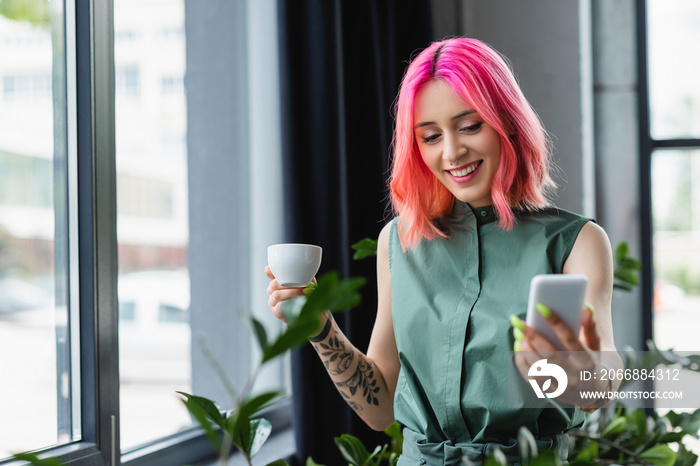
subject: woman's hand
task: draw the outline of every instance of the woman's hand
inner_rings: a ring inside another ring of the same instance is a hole
[[[276,279],[269,266],[266,266],[265,271],[266,275],[271,281],[267,288],[268,304],[276,317],[286,323],[287,323],[286,317],[282,311],[282,303],[290,299],[302,296],[304,297],[303,288],[289,288],[281,286],[277,279]],[[314,278],[312,283],[316,283],[316,279]]]
[[[515,363],[524,379],[528,380],[530,368],[538,361],[542,359],[547,359],[547,363],[559,365],[569,377],[566,390],[555,399],[581,407],[583,401],[580,394],[580,390],[591,391],[609,391],[611,388],[608,382],[596,379],[585,381],[581,380],[580,374],[584,371],[591,373],[600,373],[603,366],[601,359],[601,337],[597,328],[593,308],[588,304],[582,311],[580,331],[578,335],[552,310],[542,307],[538,309],[566,349],[560,351],[538,331],[522,322],[514,322],[515,349],[516,349]],[[583,406],[584,410],[595,406]]]

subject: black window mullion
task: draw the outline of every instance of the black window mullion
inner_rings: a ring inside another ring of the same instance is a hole
[[[78,154],[81,308],[81,396],[83,440],[96,445],[102,460],[99,464],[119,465],[119,395],[117,313],[116,170],[115,166],[114,119],[113,4],[111,0],[76,0],[76,35],[78,119]]]
[[[642,234],[642,262],[644,266],[641,272],[642,284],[641,288],[643,303],[643,323],[642,348],[646,348],[646,341],[653,338],[653,302],[654,284],[653,261],[653,235],[651,167],[653,152],[660,149],[700,149],[700,139],[694,138],[662,139],[656,140],[652,138],[651,133],[650,105],[648,71],[648,42],[647,0],[637,0],[637,42],[639,141],[640,163],[640,182]]]
[[[642,334],[641,348],[647,347],[645,342],[653,337],[653,240],[651,177],[651,160],[653,148],[653,142],[650,133],[649,90],[648,76],[646,0],[637,0],[637,36],[638,98],[640,171],[641,243],[641,248],[643,268],[641,272],[641,288],[643,309]]]
[[[668,139],[664,140],[656,140],[652,141],[653,148],[660,149],[693,149],[700,148],[700,139]]]

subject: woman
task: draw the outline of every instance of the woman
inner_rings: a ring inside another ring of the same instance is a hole
[[[520,378],[515,400],[509,398],[509,369],[514,367],[512,351],[519,352],[517,368],[525,378],[534,354],[555,349],[545,338],[523,323],[531,277],[544,273],[579,273],[588,276],[587,308],[582,311],[582,329],[578,336],[550,310],[541,310],[557,335],[590,368],[596,351],[614,351],[611,320],[612,262],[609,242],[604,231],[589,219],[549,206],[544,192],[552,186],[546,133],[517,84],[505,59],[487,45],[474,39],[456,38],[434,43],[415,57],[408,67],[397,98],[392,170],[390,184],[392,205],[397,216],[380,232],[377,258],[378,312],[367,354],[353,347],[329,315],[320,334],[311,340],[341,394],[371,428],[383,429],[397,420],[404,428],[404,452],[398,464],[460,464],[464,455],[477,465],[497,447],[512,459],[518,459],[517,430],[524,425],[535,435],[540,449],[555,449],[565,460],[568,446],[567,431],[582,423],[582,414],[573,408],[527,409],[524,392],[532,389]],[[301,291],[281,288],[268,268],[270,305],[276,316],[282,319],[281,304]]]

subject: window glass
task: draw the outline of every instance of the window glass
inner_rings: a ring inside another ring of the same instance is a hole
[[[651,131],[653,139],[700,138],[700,88],[697,84],[700,71],[700,63],[697,59],[697,49],[700,42],[700,3],[696,0],[647,0],[649,66],[649,81],[651,116]]]
[[[267,308],[266,247],[280,241],[283,223],[276,43],[274,1],[229,2],[217,12],[185,4],[184,0],[115,0],[114,7],[116,111],[117,224],[119,263],[118,293],[121,317],[119,325],[121,449],[128,461],[141,453],[140,447],[191,427],[191,418],[175,391],[182,391],[216,400],[224,410],[233,407],[228,382],[240,390],[245,387],[259,360],[247,313],[255,314],[273,335],[282,325]],[[286,390],[288,377],[287,362],[280,358],[259,371],[253,391]],[[247,26],[248,14],[259,18],[254,27]]]
[[[80,438],[79,393],[71,391],[77,386],[77,368],[71,366],[71,355],[77,355],[77,335],[70,335],[71,321],[68,305],[70,298],[69,268],[75,265],[69,249],[76,232],[71,230],[69,199],[73,199],[75,186],[68,186],[68,173],[76,159],[67,152],[67,93],[64,38],[64,12],[62,2],[47,2],[43,0],[25,0],[18,9],[18,2],[0,2],[0,378],[0,460],[13,453],[63,444]]]
[[[653,244],[655,285],[654,304],[654,339],[659,347],[685,351],[698,351],[698,343],[695,331],[700,325],[700,150],[658,150],[653,153],[652,164]]]
[[[187,265],[188,225],[186,135],[186,105],[184,87],[168,80],[165,94],[163,76],[184,76],[185,70],[184,2],[180,0],[117,0],[115,4],[115,103],[119,276],[118,280],[120,360],[121,450],[128,450],[178,431],[190,424],[190,418],[175,391],[191,392],[189,305],[190,291]],[[165,144],[166,136],[177,141]],[[179,32],[165,35],[161,31]]]

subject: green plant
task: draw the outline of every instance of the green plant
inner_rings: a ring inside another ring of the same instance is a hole
[[[629,246],[625,241],[619,243],[614,252],[614,282],[613,287],[624,291],[631,292],[635,287],[639,286],[639,281],[638,272],[642,269],[642,265],[638,260],[631,257],[629,253]]]
[[[628,411],[621,403],[612,409],[603,409],[590,416],[580,430],[570,433],[570,444],[568,461],[570,466],[584,466],[604,464],[632,465],[683,466],[695,465],[698,459],[697,455],[687,449],[683,442],[686,437],[699,438],[700,424],[700,408],[691,413],[678,413],[671,411],[662,416],[655,412],[648,414],[642,409]],[[700,355],[680,355],[672,350],[659,350],[651,339],[647,343],[648,351],[642,355],[630,350],[623,352],[626,369],[652,369],[661,366],[671,366],[700,373]],[[521,451],[521,462],[528,465],[551,464],[561,464],[547,452],[532,455],[524,455]],[[499,458],[494,457],[484,464],[499,465],[507,465],[504,455]],[[622,387],[628,383],[624,380]]]
[[[10,459],[13,460],[25,461],[34,466],[63,466],[63,463],[57,459],[53,458],[39,458],[36,454],[32,453],[20,453],[12,456]]]
[[[234,448],[240,452],[249,465],[271,433],[271,427],[269,422],[260,417],[260,413],[281,395],[277,391],[267,392],[253,396],[251,392],[260,369],[267,362],[301,345],[320,328],[321,321],[320,316],[326,310],[333,312],[343,311],[359,305],[360,295],[357,290],[366,282],[363,278],[355,278],[340,280],[336,272],[331,272],[320,277],[316,286],[308,287],[305,291],[306,296],[289,302],[289,306],[285,310],[288,324],[283,331],[274,338],[270,339],[264,326],[254,316],[249,316],[256,340],[261,350],[261,360],[240,394],[234,387],[212,357],[210,359],[231,396],[233,409],[223,412],[217,403],[204,397],[178,392],[183,398],[184,403],[193,418],[201,427],[209,440],[219,453],[219,460],[222,465],[227,464],[227,460]],[[287,464],[283,459],[269,464],[274,466]]]
[[[35,25],[46,27],[50,26],[50,4],[48,0],[0,0],[0,15],[12,20],[26,22]]]
[[[399,423],[394,423],[383,431],[390,439],[390,443],[379,446],[376,446],[370,453],[366,448],[362,442],[356,437],[349,434],[344,434],[334,439],[337,447],[343,457],[348,463],[349,466],[378,466],[382,465],[393,466],[397,464],[399,456],[402,453],[403,437]],[[305,466],[322,466],[315,462],[312,458],[308,458]]]
[[[695,372],[700,372],[700,354],[684,355],[677,354],[673,349],[663,350],[658,349],[656,345],[652,340],[647,340],[648,351],[640,357],[638,353],[629,348],[622,352],[624,359],[624,367],[627,369],[650,369],[655,368],[660,365],[667,366],[673,366],[678,368]],[[623,381],[622,388],[631,381]]]
[[[696,464],[698,456],[688,450],[682,441],[685,436],[697,437],[697,433],[700,428],[700,409],[690,413],[678,413],[671,411],[661,417],[655,412],[648,415],[641,409],[627,411],[625,407],[619,404],[612,415],[606,420],[605,411],[601,412],[596,422],[589,422],[582,429],[571,434],[571,455],[569,459],[570,466],[583,466],[597,464],[642,464],[664,466],[691,466]]]
[[[629,465],[684,466],[695,465],[699,456],[688,450],[682,441],[688,437],[699,438],[700,424],[700,408],[691,413],[678,413],[671,411],[662,416],[657,413],[646,414],[642,409],[629,411],[620,403],[613,409],[602,409],[588,418],[582,429],[570,433],[570,445],[568,462],[570,466],[588,466],[604,464]],[[377,466],[385,464],[392,466],[400,454],[403,436],[397,423],[385,431],[392,439],[391,445],[376,446],[371,452],[355,437],[345,434],[335,439],[336,444],[349,465],[356,466],[362,465]],[[700,355],[680,355],[672,350],[659,350],[652,341],[647,341],[648,351],[642,357],[630,350],[624,353],[625,367],[629,369],[649,369],[661,366],[672,366],[700,373]],[[530,466],[546,466],[563,464],[552,450],[539,452],[533,435],[523,426],[518,432],[518,437],[520,464]],[[510,464],[502,451],[497,449],[484,461],[484,466],[506,466]],[[306,466],[317,466],[310,458]],[[465,458],[464,465],[469,466],[470,462]]]
[[[378,240],[373,239],[369,238],[365,238],[352,245],[351,247],[355,252],[352,258],[357,260],[372,256],[376,256],[377,252]]]

